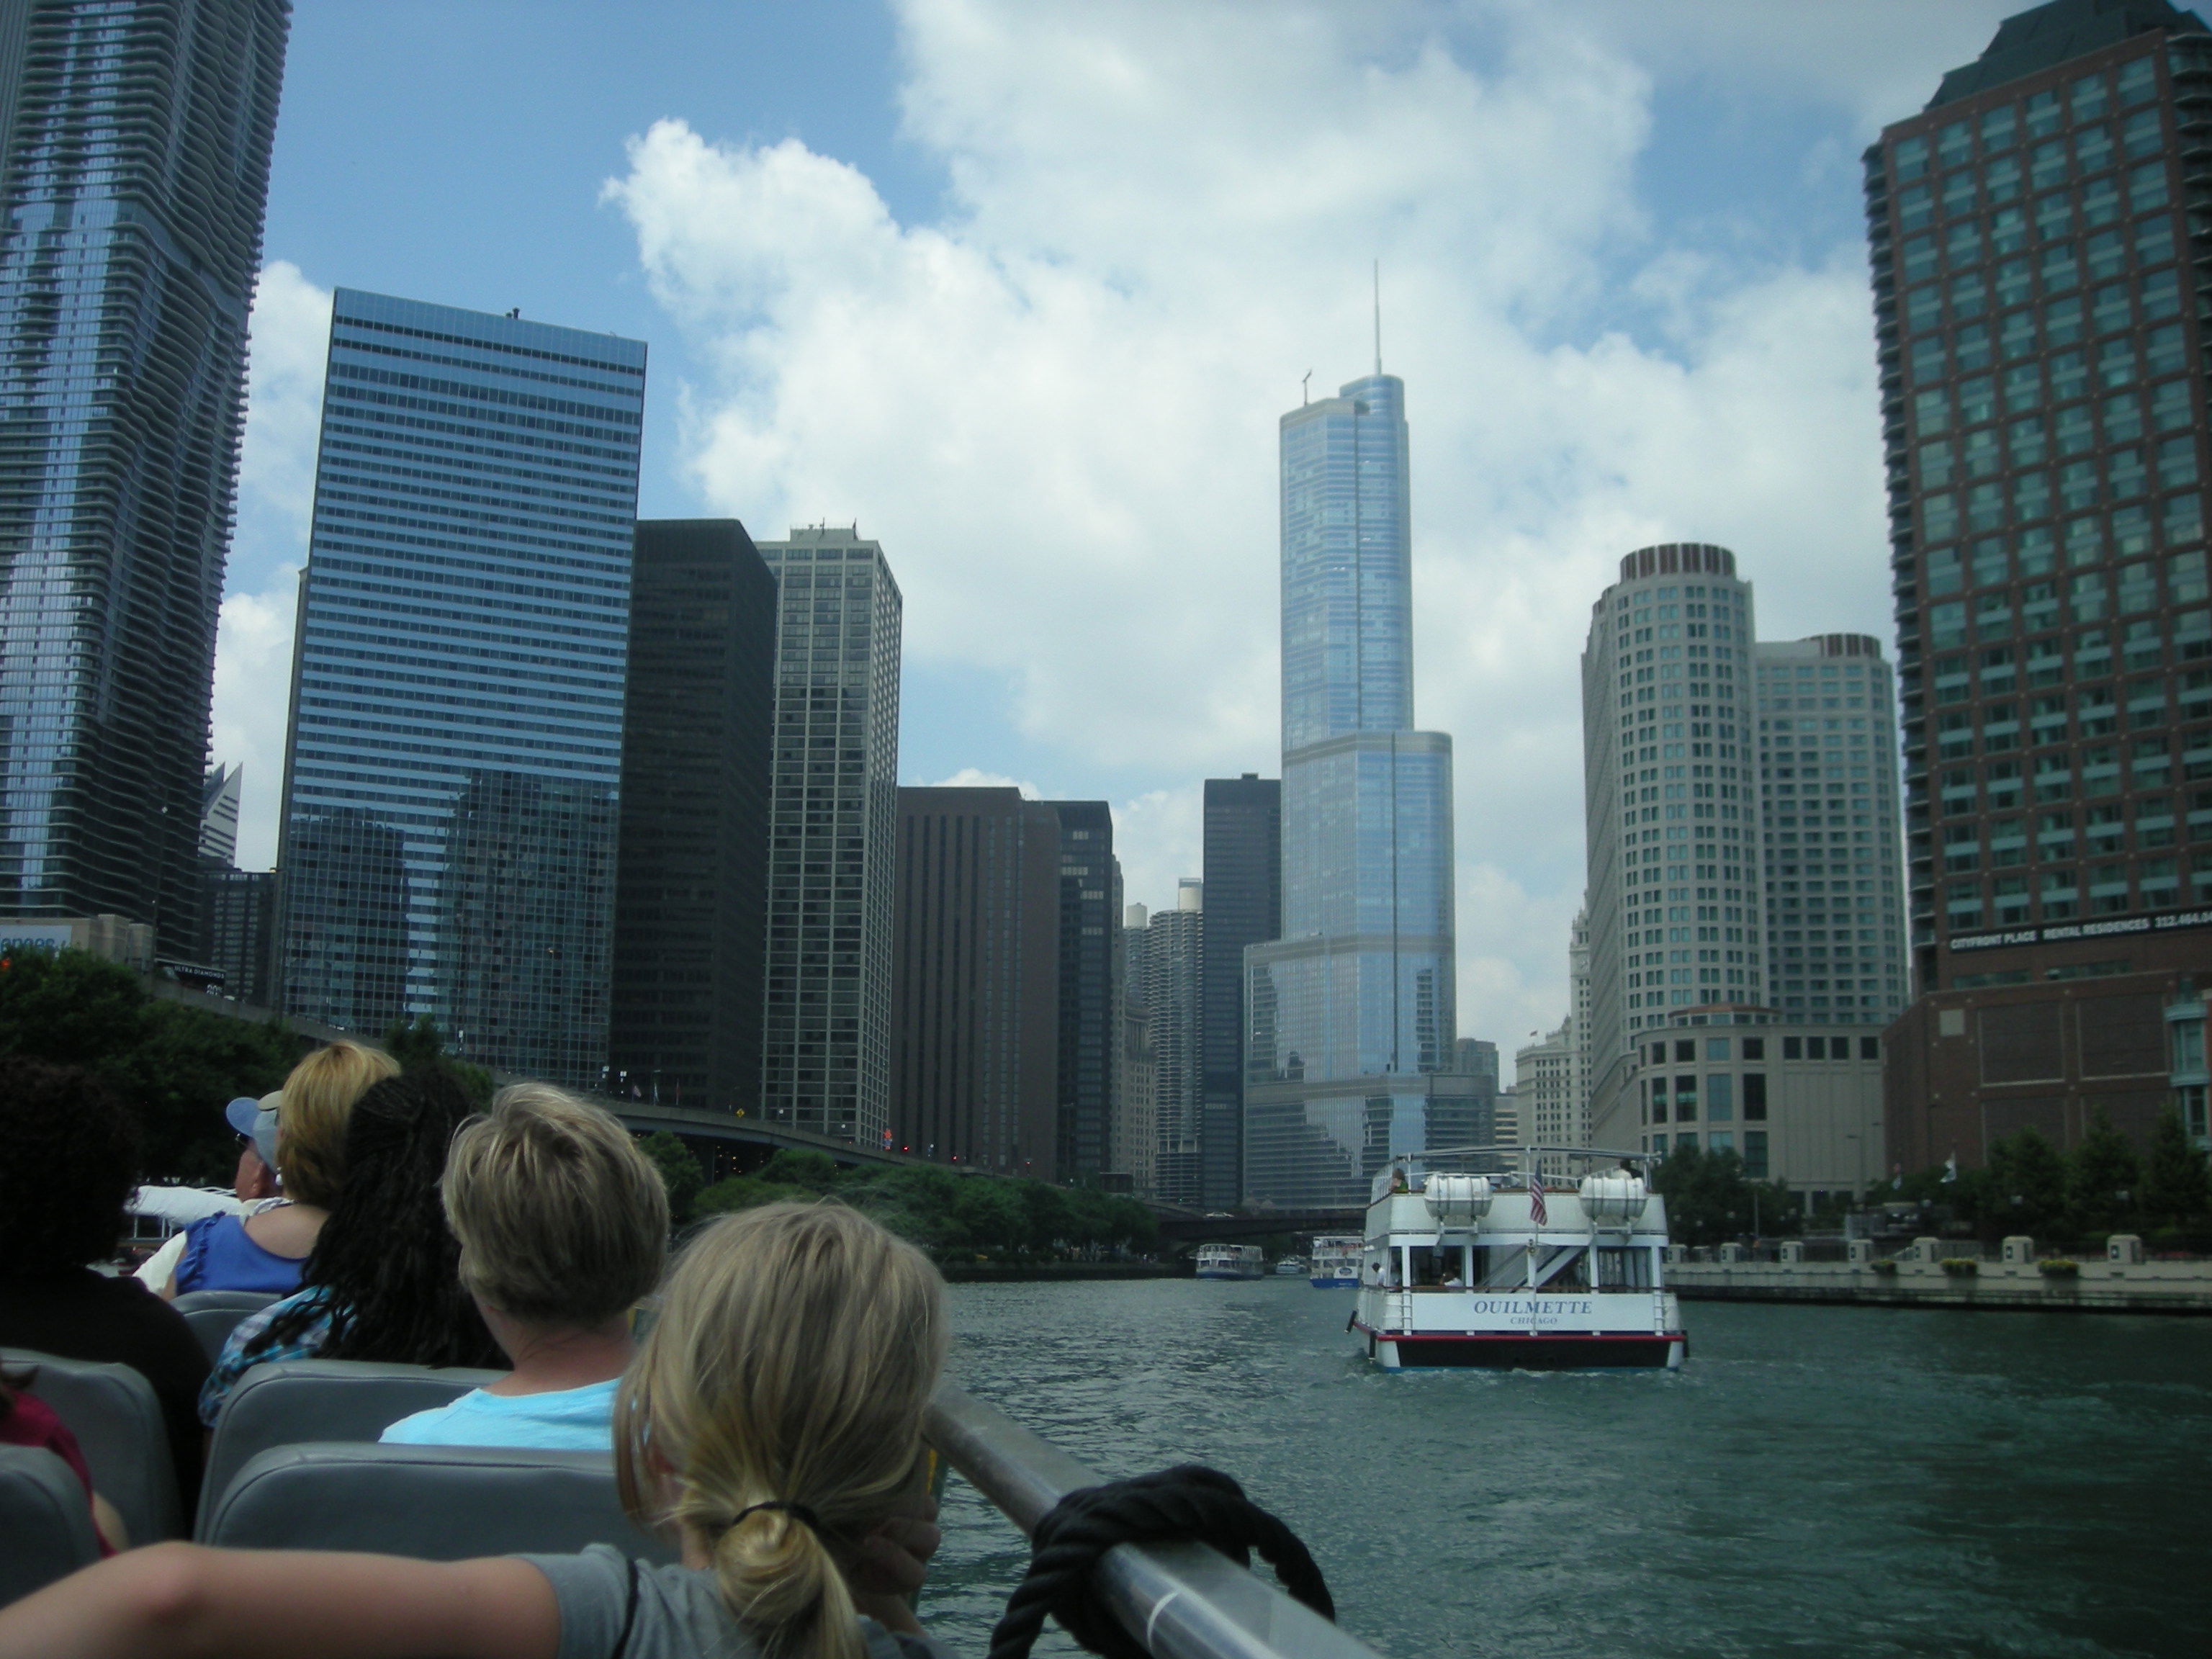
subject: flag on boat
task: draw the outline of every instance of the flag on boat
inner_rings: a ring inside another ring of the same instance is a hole
[[[1545,1195],[1545,1188],[1540,1168],[1532,1167],[1528,1184],[1531,1203],[1531,1219],[1533,1224],[1540,1227],[1547,1224],[1547,1216]]]

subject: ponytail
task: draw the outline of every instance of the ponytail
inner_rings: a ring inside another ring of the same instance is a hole
[[[830,1548],[807,1522],[778,1509],[754,1508],[720,1533],[713,1544],[713,1571],[725,1603],[760,1645],[765,1659],[862,1659],[864,1650],[850,1590]]]
[[[856,1611],[840,1561],[917,1489],[922,1470],[921,1420],[945,1350],[941,1278],[920,1252],[845,1206],[828,1203],[769,1205],[724,1218],[698,1234],[672,1271],[658,1317],[619,1389],[614,1413],[617,1471],[626,1510],[647,1526],[673,1522],[707,1544],[719,1589],[730,1612],[769,1659],[862,1659]]]

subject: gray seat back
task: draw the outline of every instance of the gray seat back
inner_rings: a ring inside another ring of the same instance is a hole
[[[252,1367],[240,1379],[223,1404],[209,1450],[193,1536],[204,1540],[208,1519],[228,1484],[255,1455],[271,1448],[306,1442],[375,1442],[384,1428],[404,1416],[446,1403],[503,1375],[498,1371],[428,1367],[375,1362],[309,1359],[277,1361]]]
[[[223,1290],[190,1291],[176,1297],[173,1304],[184,1317],[212,1364],[218,1359],[232,1331],[249,1314],[267,1306],[277,1299],[272,1293]]]
[[[602,1541],[629,1555],[665,1562],[678,1559],[672,1544],[641,1530],[621,1510],[611,1453],[497,1448],[306,1443],[263,1451],[240,1469],[208,1514],[201,1541],[228,1547],[365,1551],[442,1561],[513,1553],[565,1553]]]
[[[43,1448],[0,1445],[0,1606],[6,1605],[99,1559],[97,1541],[86,1492],[74,1472],[58,1455]]]
[[[77,1360],[21,1349],[0,1349],[0,1364],[9,1370],[35,1370],[26,1389],[48,1405],[75,1435],[98,1491],[118,1511],[134,1546],[177,1537],[180,1532],[180,1504],[171,1450],[158,1398],[144,1376],[128,1364]]]

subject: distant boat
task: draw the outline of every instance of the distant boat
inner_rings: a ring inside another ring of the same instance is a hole
[[[1364,1241],[1360,1235],[1319,1236],[1314,1239],[1310,1282],[1315,1289],[1356,1288],[1358,1284]]]
[[[1364,1337],[1368,1356],[1383,1367],[1680,1368],[1687,1348],[1675,1297],[1663,1289],[1662,1267],[1668,1243],[1664,1200],[1646,1187],[1641,1155],[1548,1146],[1524,1149],[1518,1176],[1415,1171],[1414,1160],[1400,1158],[1375,1178],[1354,1328]],[[1603,1168],[1548,1187],[1541,1171],[1541,1157]],[[1422,1162],[1455,1156],[1431,1152]]]
[[[1296,1277],[1304,1274],[1306,1270],[1306,1264],[1301,1257],[1293,1255],[1282,1257],[1275,1265],[1273,1271],[1278,1277]]]
[[[1264,1275],[1267,1265],[1264,1252],[1258,1245],[1203,1244],[1196,1255],[1196,1276],[1202,1279],[1257,1279]]]

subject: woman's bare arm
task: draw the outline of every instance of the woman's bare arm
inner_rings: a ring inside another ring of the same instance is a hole
[[[538,1570],[516,1559],[494,1558],[447,1564],[364,1554],[231,1551],[166,1543],[129,1553],[70,1577],[0,1611],[0,1659],[131,1659],[171,1656],[182,1659],[393,1659],[413,1655],[451,1656],[451,1659],[556,1659],[559,1613],[550,1583]]]

